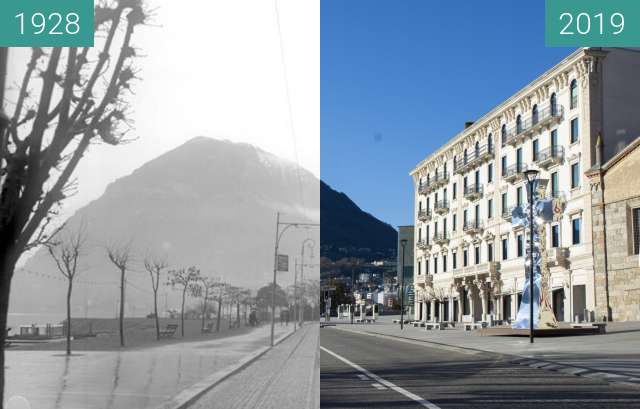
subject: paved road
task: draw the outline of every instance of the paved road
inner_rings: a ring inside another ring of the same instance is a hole
[[[319,407],[319,329],[317,324],[308,323],[291,336],[244,369],[215,387],[192,405],[190,409],[301,409],[313,409]]]
[[[425,407],[433,409],[540,408],[587,409],[620,408],[640,408],[640,389],[611,384],[601,380],[586,378],[512,364],[497,354],[467,351],[451,347],[441,347],[427,346],[417,341],[408,342],[347,332],[331,327],[321,328],[321,408],[414,408]]]

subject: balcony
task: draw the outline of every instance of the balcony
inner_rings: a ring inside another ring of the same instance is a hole
[[[422,285],[426,287],[432,287],[433,285],[433,275],[429,274],[421,274],[416,277],[416,282],[418,285]]]
[[[446,185],[449,181],[449,173],[446,171],[440,171],[442,172],[437,172],[434,176],[430,181],[430,190],[434,190],[442,186]]]
[[[448,213],[449,209],[449,204],[447,200],[441,200],[437,202],[436,202],[434,206],[434,212],[440,215]]]
[[[519,181],[523,179],[524,173],[528,168],[526,164],[517,164],[509,166],[506,170],[503,177],[504,180],[512,184]]]
[[[547,260],[549,267],[560,267],[567,268],[568,262],[567,257],[568,259],[568,249],[564,247],[559,247],[555,248],[547,248]]]
[[[418,220],[422,222],[427,222],[431,220],[432,216],[432,214],[430,210],[428,209],[420,209],[418,212]]]
[[[449,237],[447,233],[445,232],[441,232],[443,233],[436,233],[433,238],[434,243],[435,243],[441,246],[449,243]]]
[[[512,218],[512,214],[513,210],[518,206],[512,206],[508,208],[507,207],[506,211],[503,211],[502,216],[503,219],[508,222],[511,222]]]
[[[481,198],[483,194],[483,186],[479,184],[472,184],[474,185],[466,186],[464,188],[464,198],[470,201],[473,201],[477,200]]]
[[[463,231],[467,234],[474,235],[482,232],[483,228],[483,224],[482,221],[478,220],[468,220],[464,222],[463,227]]]
[[[428,241],[424,240],[418,240],[416,244],[417,247],[421,250],[426,251],[430,250],[431,246],[431,245]]]
[[[529,136],[533,135],[535,132],[544,127],[560,121],[563,115],[563,106],[558,106],[554,111],[549,104],[546,107],[539,111],[537,115],[532,115],[522,121],[520,126],[514,125],[507,130],[507,135],[506,144],[514,146],[524,141]]]
[[[547,169],[555,165],[561,165],[564,159],[564,148],[561,146],[554,146],[545,149],[539,152],[538,157],[536,164],[542,168]]]
[[[429,192],[429,182],[427,181],[425,182],[421,182],[418,187],[418,193],[421,195],[427,195]]]
[[[476,277],[477,276],[487,275],[492,278],[497,278],[500,266],[500,262],[487,262],[465,267],[455,270],[454,271],[454,278]]]
[[[493,147],[487,144],[480,147],[476,150],[474,149],[472,153],[468,154],[467,158],[461,158],[457,160],[454,164],[454,173],[458,174],[462,174],[481,165],[483,163],[489,160],[493,157],[494,151]]]

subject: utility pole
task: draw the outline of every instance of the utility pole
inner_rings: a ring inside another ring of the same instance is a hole
[[[404,266],[405,248],[407,243],[406,239],[401,240],[402,253],[400,273],[401,282],[400,287],[401,312],[401,320],[400,322],[401,330],[403,330],[404,320]]]
[[[4,113],[5,88],[7,75],[8,59],[8,48],[0,48],[0,169],[2,169],[7,147],[8,133],[5,132],[9,125],[10,121],[9,117]],[[0,178],[3,176],[0,170]]]

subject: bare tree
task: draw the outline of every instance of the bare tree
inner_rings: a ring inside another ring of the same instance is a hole
[[[220,285],[220,281],[214,278],[209,277],[205,276],[201,276],[199,282],[200,280],[200,287],[199,285],[198,295],[203,297],[202,318],[202,322],[201,329],[204,333],[209,298],[213,293]]]
[[[71,355],[71,298],[74,280],[78,272],[78,262],[82,249],[86,242],[86,226],[83,221],[79,226],[76,231],[58,233],[62,236],[59,241],[50,241],[48,248],[49,253],[53,259],[60,273],[64,276],[67,282],[66,308],[67,306],[66,335],[67,340],[66,351],[67,355]]]
[[[160,331],[157,301],[157,297],[161,274],[162,270],[168,267],[168,263],[166,257],[151,256],[149,254],[144,261],[144,265],[146,270],[150,275],[153,294],[154,310],[156,333],[157,340],[160,340]]]
[[[188,290],[193,291],[192,286],[200,280],[200,271],[194,266],[191,267],[172,270],[169,271],[169,280],[167,284],[173,287],[180,286],[182,291],[181,312],[181,336],[184,337],[184,312],[186,296]]]
[[[125,347],[124,334],[124,316],[125,294],[125,283],[126,273],[130,265],[131,260],[132,242],[130,241],[122,244],[110,244],[106,250],[108,258],[118,269],[120,273],[120,306],[119,321],[120,343],[121,347]]]
[[[245,288],[240,291],[239,296],[240,301],[242,304],[244,308],[243,309],[243,318],[245,326],[247,325],[247,307],[251,302],[251,290]]]
[[[221,323],[222,314],[222,310],[223,300],[229,286],[229,285],[221,281],[217,286],[217,302],[218,300],[217,307],[216,328],[216,332],[219,332]]]
[[[125,96],[137,74],[132,62],[137,52],[131,40],[135,29],[146,22],[148,17],[141,0],[108,0],[99,2],[95,9],[94,29],[99,40],[95,47],[73,48],[52,48],[48,52],[35,47],[22,75],[12,112],[0,120],[0,329],[0,371],[4,371],[4,347],[11,283],[17,262],[24,252],[48,241],[50,224],[61,202],[75,191],[72,174],[91,143],[98,141],[113,145],[123,142],[130,127],[128,119],[129,107]],[[3,402],[4,376],[0,376],[0,408]]]

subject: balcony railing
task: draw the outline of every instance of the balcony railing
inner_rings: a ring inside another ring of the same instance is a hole
[[[422,195],[424,195],[428,194],[429,190],[429,183],[427,182],[421,182],[418,187],[418,193]]]
[[[561,146],[553,146],[547,148],[543,150],[538,153],[538,158],[536,162],[541,168],[547,169],[554,165],[559,165],[563,163],[564,157],[564,148]]]
[[[513,210],[518,206],[512,206],[510,207],[509,207],[505,210],[502,212],[502,216],[505,221],[511,222],[512,218],[512,214]]]
[[[431,248],[431,244],[427,241],[423,239],[422,240],[418,240],[416,244],[419,249],[424,250],[428,250]]]
[[[564,247],[560,247],[554,248],[547,248],[547,261],[549,266],[551,267],[555,266],[566,267],[567,265],[568,249]]]
[[[435,233],[433,237],[433,241],[437,244],[440,245],[447,244],[449,241],[449,235],[445,232],[441,232],[439,233]]]
[[[439,214],[444,214],[448,212],[449,210],[449,202],[446,200],[441,200],[437,202],[436,202],[434,207],[434,211]]]
[[[483,185],[479,184],[471,184],[473,185],[465,186],[464,189],[464,196],[466,200],[472,201],[476,200],[482,197],[483,191]]]
[[[470,276],[484,275],[485,274],[492,278],[497,278],[500,266],[500,262],[487,262],[461,268],[454,271],[454,278],[460,278]]]
[[[517,164],[517,163],[508,167],[505,172],[503,177],[506,181],[510,183],[514,183],[522,179],[524,176],[523,172],[525,172],[528,168],[526,164]]]
[[[418,213],[418,220],[424,222],[431,220],[432,216],[432,214],[430,210],[428,209],[420,209]]]
[[[483,224],[481,220],[476,220],[470,219],[472,220],[466,220],[463,225],[463,231],[468,234],[474,235],[481,232],[483,229]]]
[[[537,116],[532,114],[527,118],[522,120],[520,126],[516,124],[507,129],[507,133],[506,144],[515,145],[521,142],[535,131],[542,127],[555,121],[559,121],[563,115],[563,107],[558,105],[554,111],[550,104],[543,108],[544,109],[539,110]]]
[[[416,280],[417,284],[426,286],[427,287],[432,287],[433,285],[433,275],[429,274],[421,274],[416,277]]]
[[[493,157],[494,151],[493,146],[490,146],[487,144],[479,147],[476,151],[474,148],[470,154],[469,152],[467,158],[461,158],[457,160],[454,164],[454,173],[461,174],[466,172],[478,166],[484,162],[491,159]]]

